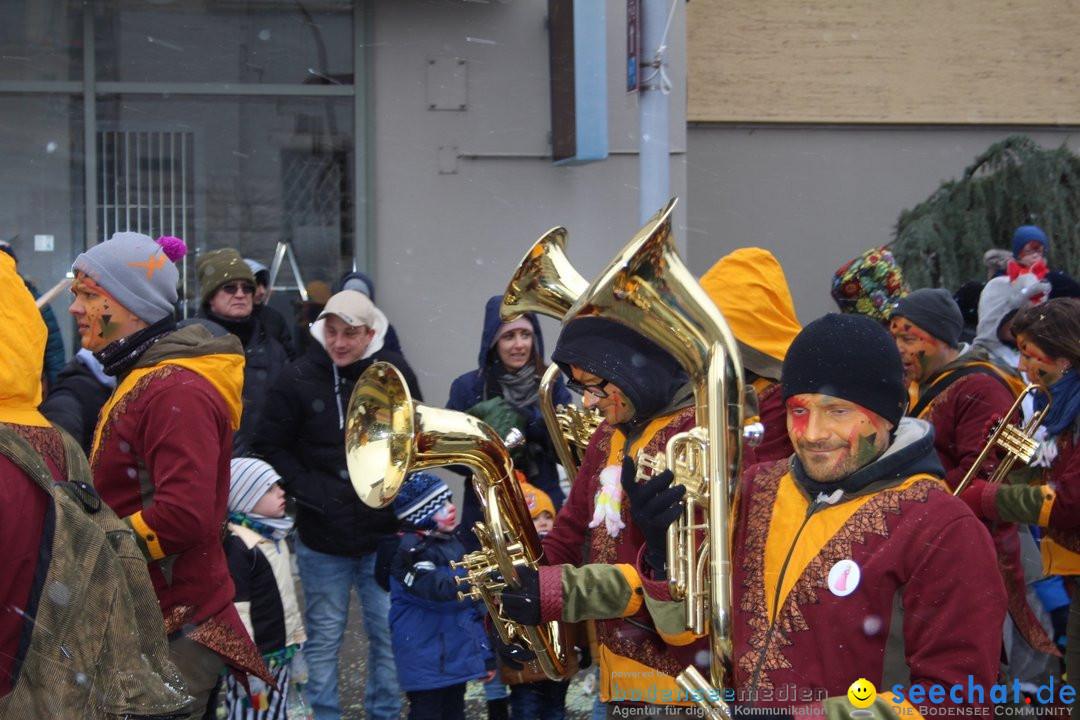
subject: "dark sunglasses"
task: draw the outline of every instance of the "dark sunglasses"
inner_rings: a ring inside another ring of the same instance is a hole
[[[238,289],[245,295],[253,295],[255,291],[255,286],[247,283],[233,283],[227,283],[221,286],[221,289],[229,295],[235,295]]]
[[[609,394],[602,388],[608,384],[608,380],[598,384],[584,384],[575,379],[571,378],[566,381],[567,387],[581,395],[588,393],[598,398],[603,399],[609,397]]]

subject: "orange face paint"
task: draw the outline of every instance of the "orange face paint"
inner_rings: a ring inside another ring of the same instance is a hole
[[[97,352],[115,340],[125,335],[125,323],[121,321],[121,313],[126,321],[131,314],[106,291],[89,276],[79,270],[72,284],[74,299],[68,311],[76,318],[77,328],[84,348]]]
[[[895,317],[890,320],[889,330],[895,341],[904,367],[905,379],[909,382],[921,382],[927,379],[948,361],[944,357],[948,349],[946,343],[928,333],[904,317]]]

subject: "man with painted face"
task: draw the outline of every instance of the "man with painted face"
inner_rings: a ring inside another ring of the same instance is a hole
[[[230,483],[230,461],[233,433],[239,427],[244,358],[240,341],[230,335],[215,338],[204,326],[194,325],[177,330],[172,309],[177,299],[178,272],[174,262],[187,251],[181,239],[165,237],[157,241],[139,233],[121,232],[81,253],[74,261],[71,308],[83,346],[94,352],[107,374],[116,378],[118,385],[101,410],[90,459],[95,487],[103,500],[130,525],[145,556],[163,617],[173,659],[195,701],[193,716],[200,718],[225,664],[273,682],[233,604],[234,591],[222,545],[221,528],[225,519]]]
[[[957,303],[946,290],[923,288],[897,301],[890,313],[890,330],[901,356],[912,400],[908,415],[930,422],[934,429],[934,446],[945,471],[944,480],[953,490],[974,464],[985,445],[988,431],[996,420],[1007,414],[1024,384],[1016,370],[993,358],[985,348],[961,346],[959,340],[963,319]],[[988,524],[998,556],[999,567],[1009,595],[1009,615],[1017,630],[1027,643],[1037,651],[1057,655],[1057,650],[1028,604],[1019,529],[1014,523],[996,522]],[[993,472],[997,462],[983,463],[977,477],[985,479]]]
[[[366,717],[376,720],[396,720],[401,707],[388,623],[389,596],[375,581],[376,552],[380,539],[397,531],[397,521],[391,508],[373,509],[362,503],[353,488],[348,473],[344,443],[347,406],[360,374],[378,360],[393,363],[401,372],[414,399],[422,400],[416,378],[404,357],[383,347],[388,320],[365,294],[346,289],[330,297],[310,330],[313,339],[303,356],[286,366],[272,385],[255,436],[254,450],[278,471],[287,492],[297,500],[296,556],[305,598],[304,623],[309,637],[304,649],[310,677],[304,694],[318,720],[340,720],[338,666],[352,589],[357,588],[368,645],[367,679],[364,702]]]
[[[523,590],[502,592],[503,614],[531,626],[547,620],[596,620],[601,699],[608,703],[609,718],[628,711],[640,716],[689,717],[697,713],[676,685],[673,677],[691,663],[705,658],[705,639],[684,630],[681,605],[667,597],[666,566],[666,529],[681,511],[682,486],[672,488],[670,471],[638,481],[635,460],[640,452],[663,453],[671,436],[695,425],[694,396],[685,372],[672,357],[650,340],[615,322],[599,318],[579,318],[564,326],[552,357],[570,378],[566,385],[583,394],[586,407],[595,407],[605,418],[591,439],[570,494],[543,541],[545,566],[537,573],[522,572]]]
[[[983,525],[946,489],[928,422],[902,416],[907,400],[901,360],[888,333],[876,322],[863,316],[829,314],[805,326],[787,350],[782,372],[788,431],[796,453],[792,459],[748,467],[742,474],[733,545],[735,690],[738,699],[793,712],[823,712],[840,717],[851,711],[847,690],[859,678],[870,680],[879,693],[871,709],[878,717],[894,717],[904,699],[919,699],[912,686],[944,686],[944,705],[968,705],[967,688],[970,682],[987,688],[996,680],[1005,598],[990,539]],[[907,677],[887,677],[887,654],[901,653]],[[902,647],[887,646],[891,623],[902,622]],[[954,684],[965,688],[962,703],[948,693]]]

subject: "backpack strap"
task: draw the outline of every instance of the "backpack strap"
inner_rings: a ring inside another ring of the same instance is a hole
[[[921,392],[918,401],[909,413],[910,416],[918,418],[942,392],[958,380],[969,375],[983,373],[1000,381],[1015,397],[1017,389],[999,372],[991,365],[983,363],[974,363],[954,370],[940,377],[929,386],[925,392]]]
[[[21,469],[43,490],[51,496],[55,480],[52,473],[39,453],[34,449],[32,445],[6,424],[0,423],[0,453],[9,459]]]

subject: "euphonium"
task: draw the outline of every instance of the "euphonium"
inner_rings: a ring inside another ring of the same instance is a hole
[[[1052,403],[1050,395],[1037,384],[1028,384],[1020,393],[1006,415],[997,422],[984,447],[968,471],[952,493],[958,497],[976,476],[993,449],[999,447],[1004,450],[1005,456],[988,479],[988,483],[999,483],[1005,478],[1017,460],[1025,464],[1030,463],[1038,448],[1038,442],[1034,438],[1034,434]],[[1048,404],[1042,410],[1035,412],[1026,424],[1022,424],[1021,407],[1024,399],[1031,392],[1042,392],[1046,394]]]
[[[729,541],[732,509],[741,459],[743,420],[743,371],[734,338],[718,309],[681,261],[671,241],[671,215],[676,202],[674,198],[642,228],[615,260],[596,278],[568,312],[565,322],[581,317],[598,316],[621,323],[660,345],[687,370],[695,392],[697,428],[669,440],[667,464],[675,474],[675,481],[687,485],[684,514],[668,532],[668,568],[673,596],[687,602],[687,627],[699,634],[704,633],[706,612],[712,653],[711,679],[714,686],[729,686],[732,670],[731,604],[732,600]],[[687,691],[701,692],[685,671],[676,680]],[[697,521],[698,508],[707,508],[707,523]],[[698,534],[707,532],[707,543],[699,543]]]
[[[409,473],[440,466],[464,465],[473,470],[473,483],[488,522],[474,527],[483,549],[467,555],[459,567],[467,568],[468,596],[483,601],[504,644],[527,643],[544,672],[554,680],[565,677],[567,644],[562,625],[554,622],[535,627],[519,625],[501,618],[494,598],[507,584],[515,589],[521,587],[516,568],[526,565],[536,568],[541,552],[540,543],[515,476],[506,444],[490,426],[466,413],[430,407],[413,401],[402,376],[392,364],[377,361],[362,374],[351,395],[346,416],[345,441],[348,472],[355,491],[364,503],[378,509],[393,501]],[[498,572],[503,581],[493,579]]]
[[[540,237],[523,257],[504,294],[500,315],[505,322],[525,312],[536,312],[561,320],[589,283],[573,268],[566,256],[565,247],[568,233],[564,227],[555,227]],[[539,404],[544,421],[560,461],[571,480],[576,477],[580,452],[575,452],[575,447],[583,450],[602,418],[595,411],[581,411],[575,407],[555,406],[552,400],[553,387],[560,371],[557,365],[552,364],[541,379]]]

